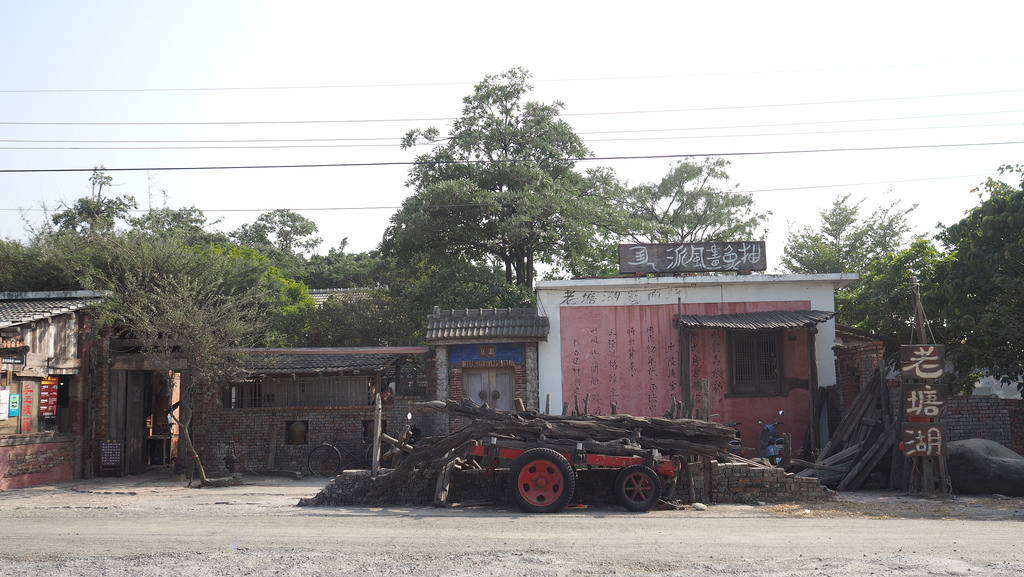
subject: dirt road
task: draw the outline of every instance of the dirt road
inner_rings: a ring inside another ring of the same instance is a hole
[[[1024,501],[982,498],[935,501],[882,494],[855,494],[838,503],[810,506],[787,505],[762,507],[717,505],[704,512],[691,509],[634,514],[611,508],[578,508],[555,515],[530,515],[494,507],[437,509],[427,507],[374,509],[295,506],[300,498],[314,496],[324,482],[249,476],[241,487],[187,489],[162,474],[123,479],[106,479],[0,492],[0,565],[5,576],[73,575],[119,577],[153,575],[360,575],[451,576],[470,575],[523,576],[598,575],[827,576],[1024,575],[1024,553],[1019,546]]]

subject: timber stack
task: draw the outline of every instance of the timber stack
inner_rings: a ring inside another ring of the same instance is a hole
[[[417,446],[390,474],[379,476],[369,494],[371,498],[385,493],[398,484],[405,482],[425,469],[450,469],[463,461],[472,443],[494,439],[504,447],[545,447],[567,453],[581,451],[616,456],[646,456],[654,450],[664,455],[695,455],[710,458],[729,455],[723,450],[736,433],[732,428],[702,420],[616,415],[555,416],[533,411],[504,411],[478,405],[467,399],[461,402],[447,401],[432,401],[418,404],[422,409],[445,412],[466,418],[471,422],[458,432]]]
[[[804,477],[818,477],[822,484],[840,491],[859,489],[879,464],[890,458],[900,421],[894,417],[890,408],[888,391],[881,372],[876,370],[866,385],[857,395],[829,441],[822,449],[814,463],[793,459],[793,465],[805,468],[796,475]]]

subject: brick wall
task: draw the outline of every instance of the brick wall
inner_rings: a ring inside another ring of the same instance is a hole
[[[1010,408],[1004,400],[994,396],[975,396],[955,396],[950,398],[941,422],[945,424],[947,441],[953,441],[978,438],[994,441],[1012,449],[1013,445],[1011,431]]]
[[[73,480],[73,472],[74,438],[70,435],[46,435],[21,435],[5,438],[0,444],[0,491],[56,482]]]
[[[364,450],[363,439],[363,420],[373,422],[373,408],[369,406],[347,407],[295,407],[224,409],[218,405],[198,411],[193,426],[193,436],[197,451],[208,475],[213,476],[226,471],[225,458],[231,450],[239,461],[235,466],[254,471],[276,470],[303,471],[309,451],[323,442],[329,442],[360,456]],[[387,422],[385,431],[393,436],[400,434],[406,423],[406,416],[413,408],[411,403],[423,401],[421,397],[397,397],[394,406],[384,407],[382,420]],[[303,423],[305,430],[304,443],[292,438],[288,427],[290,423]],[[414,412],[414,423],[421,427],[422,413]],[[267,463],[272,443],[274,448],[273,463]]]

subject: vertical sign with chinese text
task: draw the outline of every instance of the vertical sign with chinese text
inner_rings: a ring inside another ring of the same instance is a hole
[[[936,379],[944,376],[944,345],[919,344],[917,345],[901,345],[900,350],[900,364],[902,374],[906,377],[921,379]]]
[[[908,457],[940,457],[945,455],[945,437],[944,426],[940,423],[906,423],[901,426],[902,436],[902,446],[904,455]]]

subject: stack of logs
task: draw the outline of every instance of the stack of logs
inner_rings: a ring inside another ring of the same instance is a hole
[[[466,417],[472,421],[460,431],[415,448],[395,470],[378,478],[370,492],[370,497],[382,495],[392,487],[419,472],[423,465],[441,466],[441,476],[448,474],[465,455],[472,442],[491,438],[500,439],[501,446],[526,449],[541,446],[565,453],[575,452],[581,443],[584,452],[618,456],[645,456],[655,449],[664,454],[696,455],[711,458],[724,454],[723,450],[736,433],[733,429],[716,423],[690,419],[672,419],[623,415],[599,416],[555,416],[532,411],[501,411],[478,405],[467,399],[460,403],[452,401],[433,401],[421,404],[424,408]]]
[[[841,491],[859,489],[877,466],[890,456],[900,422],[892,415],[887,388],[881,372],[876,370],[864,388],[857,395],[828,443],[823,447],[814,463],[793,459],[793,465],[806,467],[797,476],[817,476],[822,484]]]

